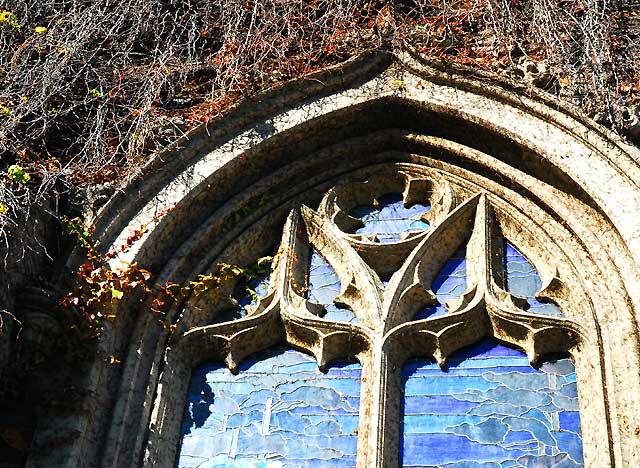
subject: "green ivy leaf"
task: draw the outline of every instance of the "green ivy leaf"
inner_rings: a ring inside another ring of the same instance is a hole
[[[24,185],[31,179],[30,175],[26,172],[19,165],[15,164],[8,168],[8,175],[16,182]]]
[[[273,257],[271,256],[266,256],[258,259],[257,262],[258,265],[262,265],[270,263],[273,261]]]
[[[112,289],[111,291],[113,300],[118,300],[122,299],[123,295],[124,295],[123,291],[118,290],[116,289]]]
[[[16,15],[12,12],[8,11],[0,11],[0,23],[3,23],[8,25],[16,29],[20,29],[21,25],[18,23],[18,19]]]

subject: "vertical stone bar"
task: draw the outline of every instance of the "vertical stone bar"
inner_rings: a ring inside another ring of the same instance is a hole
[[[490,258],[491,252],[491,229],[488,202],[486,196],[482,195],[477,206],[473,230],[467,248],[467,281],[471,284],[477,284],[478,294],[485,294],[489,285],[489,278],[491,267]]]
[[[402,392],[401,385],[401,369],[393,353],[389,353],[383,337],[379,335],[371,348],[361,357],[363,368],[363,374],[361,392],[361,403],[358,450],[357,468],[374,468],[397,467],[399,458],[400,406]]]

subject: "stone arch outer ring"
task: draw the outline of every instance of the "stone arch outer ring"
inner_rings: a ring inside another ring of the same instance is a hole
[[[617,404],[611,406],[613,461],[619,467],[637,465],[640,451],[632,429],[638,424],[637,399],[640,393],[637,376],[628,377],[628,356],[632,353],[632,365],[637,369],[638,353],[637,327],[634,323],[640,296],[636,282],[640,253],[640,221],[633,218],[640,201],[638,154],[606,131],[545,96],[527,97],[514,91],[514,84],[495,82],[488,83],[467,78],[462,71],[446,72],[430,66],[413,54],[401,51],[394,56],[367,56],[267,95],[255,104],[244,104],[223,118],[196,131],[180,144],[185,147],[164,152],[102,210],[96,221],[96,233],[104,251],[114,248],[157,209],[178,202],[185,205],[195,202],[213,181],[224,185],[231,167],[242,167],[241,156],[249,157],[259,147],[277,141],[277,135],[334,112],[378,99],[392,99],[401,102],[415,102],[438,109],[439,113],[488,128],[500,135],[506,135],[529,154],[549,163],[588,194],[590,207],[560,189],[546,195],[589,217],[566,222],[584,225],[572,230],[590,250],[601,271],[610,271],[612,294],[621,299],[625,312],[603,320],[604,340],[613,348],[602,363],[607,375],[605,384],[616,391]],[[135,408],[154,396],[156,384],[135,374],[145,356],[151,356],[153,376],[164,350],[161,332],[150,333],[147,327],[140,324],[132,334],[117,325],[102,345],[111,349],[129,350],[114,408],[96,416],[109,435],[100,444],[101,450],[89,448],[79,440],[69,455],[91,453],[100,466],[134,466],[141,457],[147,416],[140,425],[125,422],[131,414],[142,414]],[[126,259],[155,263],[162,279],[180,276],[180,259],[154,247],[166,243],[172,228],[184,221],[192,221],[184,210],[174,210],[134,246]],[[79,421],[90,438],[99,438],[102,431],[89,421]],[[114,373],[97,365],[92,372],[99,379],[112,380]],[[178,177],[166,177],[157,171],[164,166],[170,171],[182,168]],[[623,321],[627,332],[623,336],[615,332],[617,316]],[[401,140],[408,145],[423,145],[419,137]],[[599,232],[600,238],[595,240],[592,232]],[[534,176],[527,191],[536,183]],[[134,307],[125,300],[123,307]],[[177,161],[166,161],[172,155]]]

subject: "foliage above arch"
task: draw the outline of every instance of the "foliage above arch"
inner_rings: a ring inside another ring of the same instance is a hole
[[[623,2],[520,0],[397,1],[317,0],[308,2],[233,0],[171,2],[139,0],[118,0],[106,2],[68,2],[11,0],[4,3],[0,15],[0,153],[4,175],[0,187],[0,235],[10,225],[24,222],[30,206],[40,204],[54,193],[78,185],[115,182],[139,168],[150,153],[164,147],[201,122],[209,120],[240,99],[317,70],[344,61],[365,51],[404,41],[417,46],[425,56],[498,72],[524,81],[527,85],[546,88],[618,129],[638,124],[633,105],[638,103],[640,89],[637,38],[634,11]],[[19,164],[31,180],[26,186],[6,171],[11,164]]]

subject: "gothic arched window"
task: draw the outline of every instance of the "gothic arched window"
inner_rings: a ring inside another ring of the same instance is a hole
[[[241,105],[194,132],[154,161],[98,214],[95,235],[102,250],[120,252],[110,261],[113,269],[133,261],[153,272],[157,288],[169,282],[184,284],[224,263],[248,267],[264,256],[274,256],[268,278],[255,278],[253,297],[240,297],[245,286],[228,282],[203,294],[163,305],[165,328],[149,310],[155,297],[126,296],[119,302],[118,318],[100,344],[123,364],[97,366],[90,394],[101,405],[73,423],[85,433],[68,451],[69,467],[86,454],[100,468],[249,467],[384,467],[499,468],[566,467],[607,468],[640,466],[640,342],[637,321],[640,266],[640,174],[639,155],[597,125],[545,96],[514,93],[513,84],[427,65],[418,55],[398,50],[397,55],[371,55],[289,85]],[[68,424],[64,414],[55,423]]]
[[[229,369],[208,365],[196,369],[192,377],[183,425],[178,467],[271,467],[387,466],[490,467],[584,467],[575,368],[567,353],[578,353],[583,330],[557,306],[553,283],[561,281],[555,274],[543,285],[537,271],[512,243],[539,257],[546,249],[544,235],[519,225],[510,208],[472,185],[429,168],[408,164],[388,164],[360,170],[327,191],[316,211],[303,205],[290,211],[270,278],[258,284],[260,294],[254,304],[236,306],[237,320],[209,326],[204,333],[218,341]],[[255,355],[266,343],[281,340],[306,353],[288,350]]]

